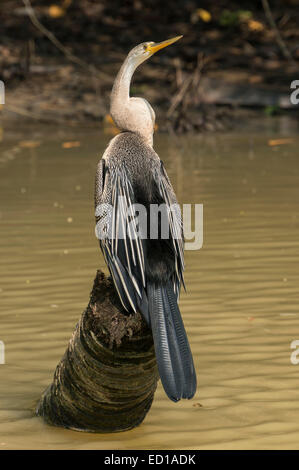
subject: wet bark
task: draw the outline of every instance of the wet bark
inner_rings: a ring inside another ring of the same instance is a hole
[[[120,304],[112,283],[102,272],[98,270],[94,283],[89,302],[71,338],[66,351],[55,371],[53,382],[44,392],[37,406],[36,414],[43,417],[47,423],[80,431],[93,432],[113,432],[124,431],[135,427],[143,421],[152,403],[157,384],[158,374],[151,332],[140,313],[127,315]]]

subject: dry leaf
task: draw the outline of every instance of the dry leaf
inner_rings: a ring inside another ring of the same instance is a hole
[[[114,121],[113,120],[113,119],[110,114],[106,114],[104,117],[104,123],[115,125]]]
[[[249,19],[247,23],[248,27],[251,31],[258,32],[263,31],[264,29],[264,25],[260,22],[255,20]]]
[[[59,6],[57,5],[51,5],[48,9],[48,13],[50,17],[55,18],[59,18],[65,15],[65,10]]]
[[[294,139],[290,138],[283,138],[281,139],[273,139],[268,141],[268,145],[271,146],[275,146],[287,144],[290,144],[294,142]]]
[[[69,142],[65,142],[62,144],[62,148],[66,148],[67,149],[71,148],[80,147],[81,143],[78,141],[73,141]]]
[[[104,133],[106,134],[115,136],[116,135],[120,132],[119,130],[115,124],[110,114],[106,114],[103,119],[103,121]]]
[[[208,11],[200,8],[196,10],[197,15],[202,21],[206,22],[210,22],[212,18],[211,13]]]
[[[39,141],[33,141],[29,140],[27,141],[22,141],[18,143],[19,147],[24,148],[35,148],[40,146],[41,144],[41,142]]]

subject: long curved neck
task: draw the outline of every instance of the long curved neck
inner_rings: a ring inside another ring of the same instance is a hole
[[[132,77],[137,66],[127,57],[120,69],[115,80],[112,90],[111,95],[111,108],[112,114],[114,114],[117,119],[118,111],[125,105],[129,104],[130,94],[130,86]]]
[[[116,78],[112,89],[111,98],[110,113],[115,123],[120,130],[133,132],[138,134],[144,138],[147,143],[151,146],[153,145],[154,119],[154,112],[149,104],[143,98],[130,98],[130,85],[133,74],[137,67],[141,62],[136,62],[132,57],[128,56],[122,66]]]

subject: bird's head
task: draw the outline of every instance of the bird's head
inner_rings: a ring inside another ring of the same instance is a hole
[[[153,55],[160,50],[170,45],[179,40],[183,36],[178,36],[159,43],[151,42],[145,42],[140,44],[131,50],[128,56],[128,60],[133,64],[135,68],[139,66],[142,63]]]

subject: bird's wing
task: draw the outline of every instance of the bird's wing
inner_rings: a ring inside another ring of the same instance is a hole
[[[116,289],[123,306],[127,311],[140,309],[147,319],[147,301],[145,293],[145,271],[144,242],[139,232],[140,228],[136,216],[133,211],[134,198],[132,186],[128,175],[125,169],[109,169],[102,165],[98,170],[96,180],[96,194],[95,198],[97,206],[96,212],[97,224],[97,235],[100,240],[100,245],[102,250]],[[107,205],[107,197],[104,203],[100,193],[101,190],[103,195],[108,186],[111,190],[109,192],[110,200]]]
[[[174,280],[174,288],[177,295],[179,294],[180,284],[182,283],[185,289],[183,273],[184,269],[184,242],[183,225],[180,207],[177,202],[174,191],[162,161],[161,160],[160,176],[158,179],[158,185],[161,196],[165,203],[171,210],[168,211],[168,216],[170,231],[170,241],[172,245],[175,256],[175,268],[176,276]]]
[[[147,253],[145,235],[143,234],[134,210],[134,204],[135,200],[132,185],[128,173],[124,167],[115,169],[107,165],[102,158],[97,168],[95,198],[96,208],[97,234],[103,254],[122,304],[127,311],[141,310],[146,319],[149,320],[146,290],[146,259]],[[159,200],[165,203],[170,208],[167,212],[170,236],[170,243],[173,249],[175,266],[175,275],[173,279],[173,289],[178,298],[181,282],[184,286],[183,274],[184,268],[184,245],[181,214],[174,192],[162,162],[157,169],[153,171],[152,176],[159,194]]]

